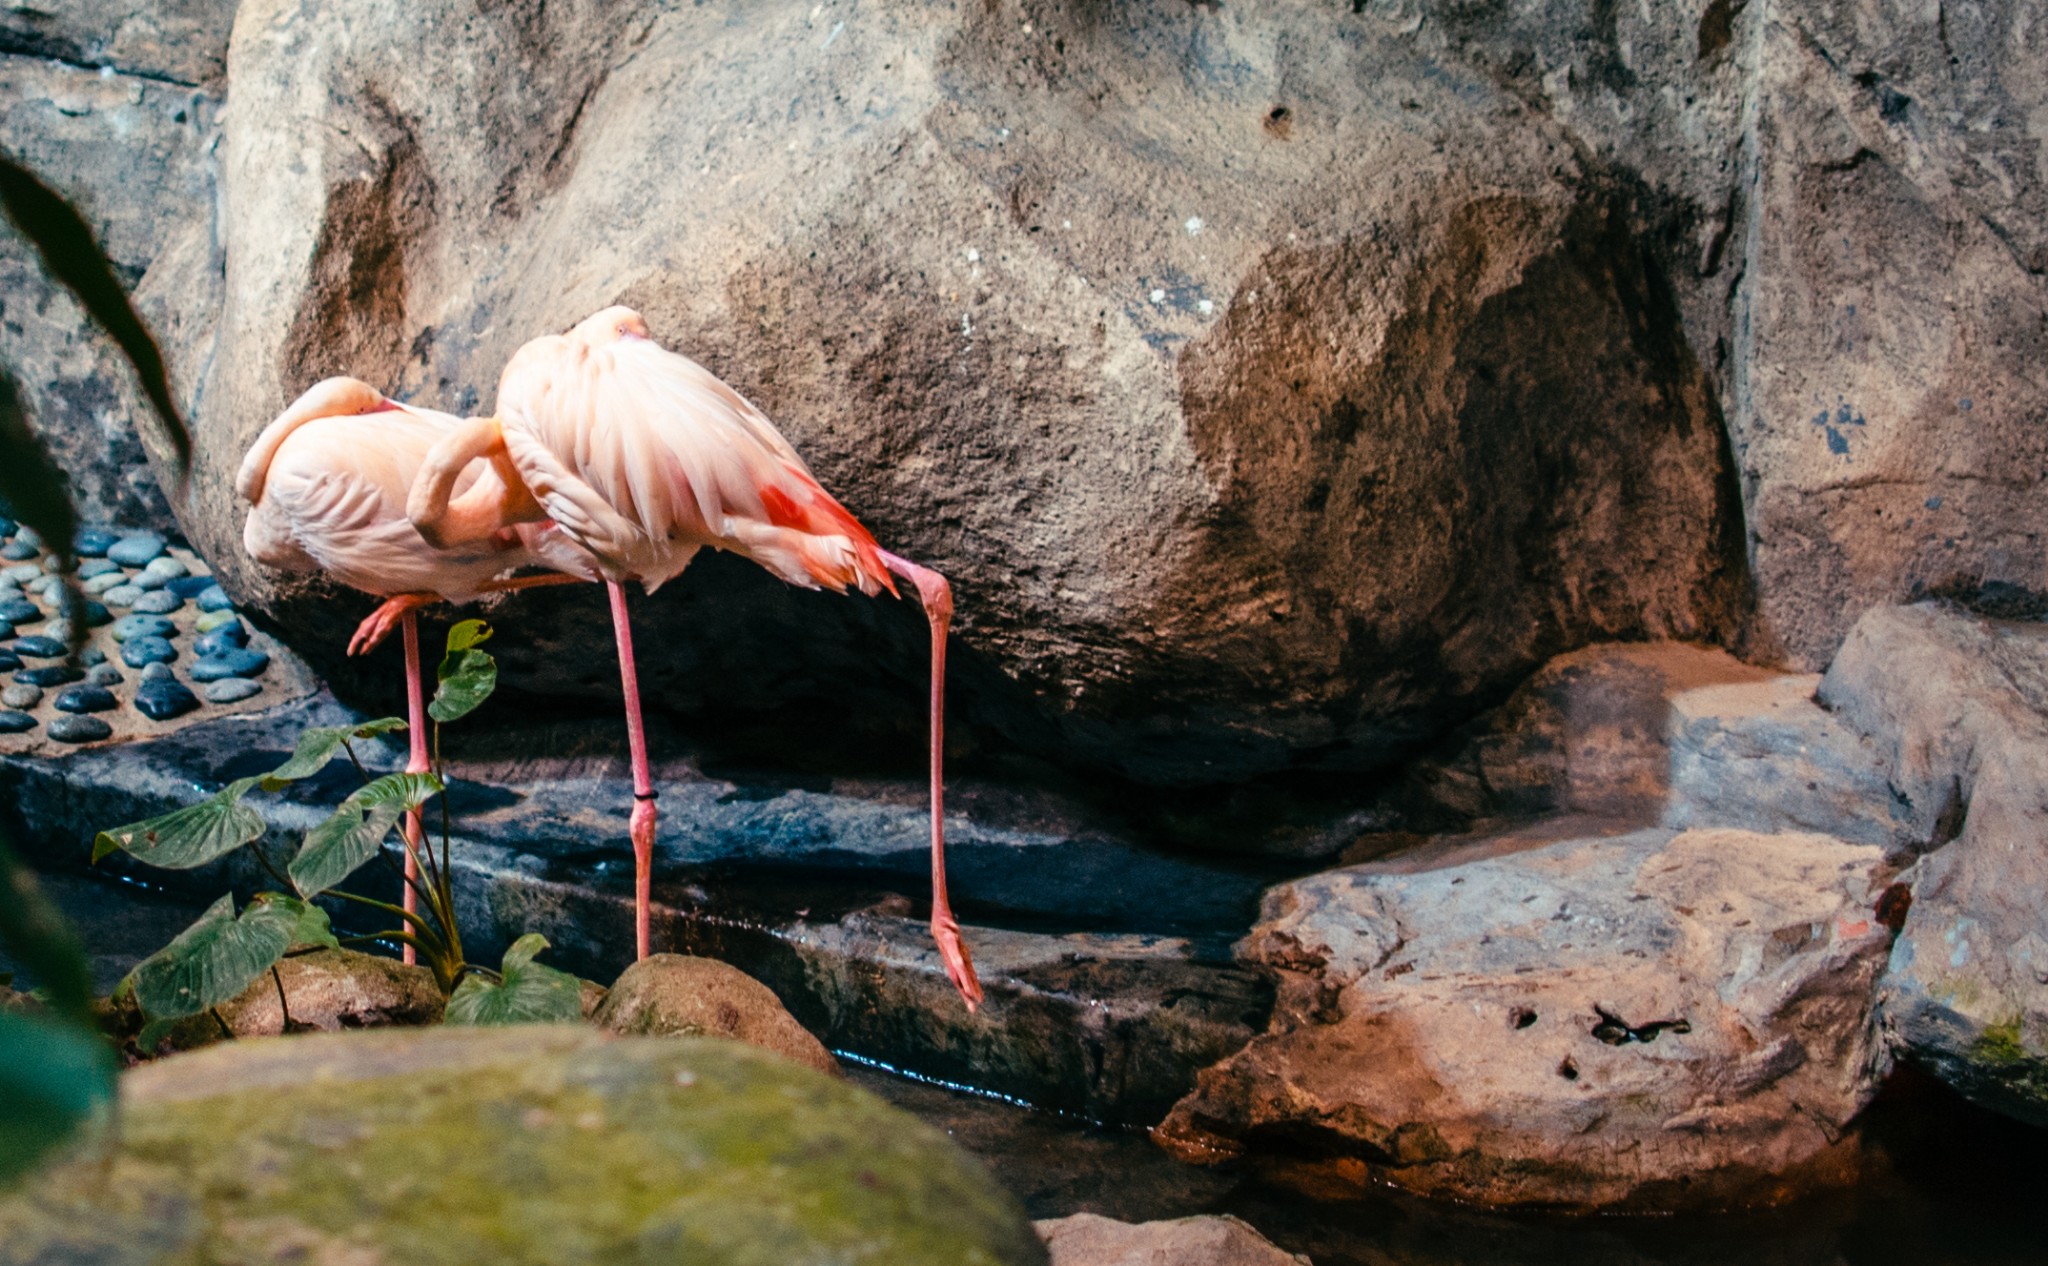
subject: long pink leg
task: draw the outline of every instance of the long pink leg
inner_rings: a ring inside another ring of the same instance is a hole
[[[425,773],[430,767],[427,741],[425,708],[421,673],[418,626],[415,610],[406,609],[402,617],[402,626],[407,688],[410,749],[407,773]],[[423,846],[424,832],[421,810],[415,809],[407,814],[403,829],[410,845],[404,863],[406,879],[415,882],[418,878],[417,851]],[[403,908],[409,912],[417,912],[417,894],[411,882],[403,886]],[[416,962],[415,948],[408,944],[403,947],[403,961],[410,965]]]
[[[634,800],[629,826],[636,864],[635,891],[636,959],[645,959],[650,951],[650,910],[652,853],[657,815],[649,767],[625,593],[622,584],[607,581],[622,681],[633,776]]]
[[[947,897],[944,858],[943,813],[943,736],[945,648],[952,610],[951,586],[942,575],[885,551],[880,555],[890,571],[910,582],[917,590],[930,626],[931,658],[929,760],[933,899],[931,930],[950,979],[972,1012],[983,1001],[983,993]]]

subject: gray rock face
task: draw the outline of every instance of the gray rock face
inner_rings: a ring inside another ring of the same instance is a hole
[[[498,1262],[549,1264],[697,1261],[763,1266],[832,1261],[861,1266],[1039,1266],[1046,1255],[1013,1198],[943,1136],[861,1091],[739,1044],[698,1039],[609,1039],[579,1025],[536,1028],[358,1032],[239,1042],[168,1060],[126,1074],[119,1146],[56,1169],[0,1202],[0,1241],[18,1258],[133,1263],[236,1259],[472,1263],[482,1242]],[[450,1212],[459,1209],[464,1234],[448,1235]]]
[[[838,494],[894,546],[959,580],[966,730],[1153,782],[1208,781],[1300,766],[1371,768],[1559,650],[1594,636],[1733,637],[1742,616],[1740,545],[1710,388],[1659,263],[1632,235],[1629,196],[1574,155],[1569,131],[1480,73],[1423,55],[1391,27],[1321,5],[1158,8],[1112,22],[1084,14],[935,13],[923,4],[872,5],[844,23],[803,3],[676,9],[626,24],[597,4],[452,24],[433,6],[370,4],[347,12],[262,0],[240,12],[222,157],[231,292],[205,391],[207,440],[183,522],[228,585],[333,667],[343,635],[329,608],[240,564],[230,478],[243,446],[292,393],[341,370],[455,409],[488,409],[499,367],[520,342],[618,300],[767,408]],[[915,740],[922,629],[910,610],[790,593],[744,566],[711,560],[642,611],[643,684],[676,712],[827,716],[862,742]],[[532,654],[508,653],[508,678],[536,691],[586,695],[611,673],[572,651],[603,617],[594,594],[552,594],[513,605]]]
[[[1420,1192],[1488,1204],[1660,1208],[1757,1196],[1800,1174],[1819,1179],[1842,1162],[1832,1143],[1874,1091],[1879,1050],[1870,1014],[1890,935],[1871,918],[1883,850],[1815,835],[1653,830],[1455,860],[1420,871],[1368,866],[1331,871],[1276,888],[1240,956],[1277,974],[1281,992],[1268,1032],[1207,1072],[1157,1134],[1186,1158],[1215,1161],[1273,1136],[1308,1144],[1336,1172],[1363,1173]]]
[[[1884,979],[1883,1020],[1894,1042],[1957,1088],[1990,1106],[2038,1123],[2048,1123],[2048,909],[2040,899],[2048,884],[2048,739],[2048,628],[1985,620],[1930,605],[1874,611],[1859,621],[1823,680],[1819,695],[1843,721],[1868,734],[1886,760],[1919,834],[1937,847],[1902,877],[1911,884],[1912,903]]]
[[[198,234],[210,237],[214,186],[210,169],[217,99],[202,90],[135,75],[107,74],[50,61],[0,53],[0,144],[74,200],[131,287],[181,239],[206,253]],[[0,233],[0,317],[5,327],[0,353],[25,387],[36,430],[50,446],[87,520],[170,527],[170,514],[135,428],[147,409],[126,365],[65,294],[46,280],[31,251],[10,229]],[[145,314],[157,318],[175,369],[192,367],[168,308],[144,300]],[[129,5],[107,4],[48,20],[52,26],[83,29]],[[19,8],[0,15],[0,48],[14,47],[15,30],[44,20]],[[177,296],[178,306],[206,303],[216,291],[209,282]],[[138,16],[119,29],[138,29],[152,20]]]
[[[157,0],[144,7],[121,0],[67,0],[61,5],[14,4],[0,12],[0,53],[22,53],[191,87],[217,80],[225,73],[228,41],[236,7],[235,0]]]
[[[1279,1249],[1250,1226],[1236,1217],[1211,1215],[1132,1224],[1087,1212],[1033,1224],[1048,1250],[1051,1266],[1220,1266],[1307,1266],[1308,1259]]]

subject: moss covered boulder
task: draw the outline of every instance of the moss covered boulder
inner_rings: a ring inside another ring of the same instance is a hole
[[[847,1084],[728,1040],[610,1038],[582,1026],[339,1033],[227,1044],[131,1071],[123,1081],[121,1136],[109,1159],[83,1154],[0,1201],[0,1262],[79,1261],[114,1264],[310,1262],[575,1266],[580,1263],[802,1266],[807,1263],[970,1266],[1045,1262],[1045,1254],[1017,1203],[939,1133]]]

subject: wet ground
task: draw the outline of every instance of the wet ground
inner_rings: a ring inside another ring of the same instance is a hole
[[[1871,1162],[1863,1182],[1853,1190],[1776,1210],[1663,1218],[1553,1218],[1488,1214],[1384,1192],[1336,1203],[1309,1200],[1245,1170],[1188,1168],[1152,1147],[1142,1131],[1109,1129],[991,1097],[905,1078],[880,1067],[853,1065],[850,1078],[947,1132],[986,1163],[1039,1218],[1089,1211],[1134,1221],[1219,1211],[1234,1214],[1320,1266],[1708,1266],[2035,1266],[2048,1261],[2048,1134],[1974,1108],[1910,1069],[1900,1074],[1862,1122]],[[53,875],[45,885],[85,935],[103,991],[197,916],[198,903],[80,875]]]

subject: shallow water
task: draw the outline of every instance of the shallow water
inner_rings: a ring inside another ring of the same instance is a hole
[[[1910,1069],[1898,1076],[1862,1120],[1871,1164],[1858,1187],[1777,1210],[1658,1218],[1577,1218],[1491,1214],[1381,1191],[1342,1203],[1316,1202],[1266,1182],[1250,1170],[1189,1168],[1154,1148],[1142,1132],[1108,1128],[850,1063],[850,1079],[939,1127],[988,1165],[1037,1219],[1088,1211],[1135,1222],[1219,1211],[1244,1218],[1277,1242],[1323,1266],[1953,1266],[2041,1266],[2048,1261],[2048,1134],[1977,1109]],[[200,904],[131,885],[62,873],[45,877],[45,887],[85,935],[101,991],[196,918]]]

